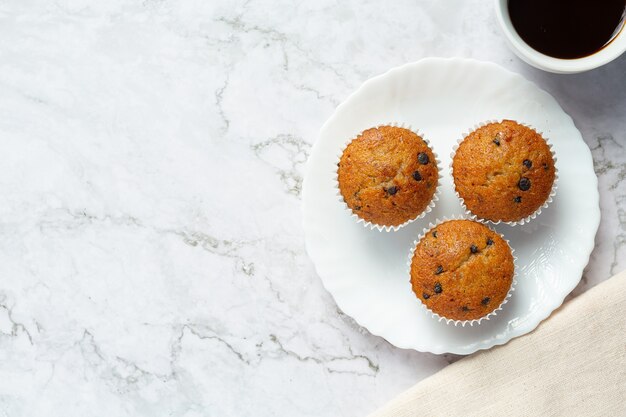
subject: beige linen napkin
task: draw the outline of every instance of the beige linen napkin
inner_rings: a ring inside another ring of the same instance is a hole
[[[530,334],[513,340],[507,344],[461,360],[416,385],[376,412],[370,417],[487,416],[626,416],[626,270],[567,303]]]

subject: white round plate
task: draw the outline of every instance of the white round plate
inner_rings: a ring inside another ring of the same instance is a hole
[[[375,335],[379,335],[398,347],[438,353],[467,354],[501,344],[531,331],[564,301],[565,296],[575,288],[589,259],[600,218],[599,197],[591,154],[571,119],[550,95],[522,77],[494,64],[472,60],[429,58],[393,69],[366,82],[340,106],[322,128],[308,161],[303,190],[304,226],[307,250],[324,284],[342,310]],[[482,121],[505,118],[530,124],[550,140],[557,157],[558,187],[554,201],[534,220],[522,226],[499,225],[494,227],[509,240],[518,257],[518,285],[510,301],[498,315],[476,326],[456,327],[435,320],[421,308],[411,289],[406,268],[406,255],[413,241],[429,223],[445,216],[460,215],[464,212],[455,196],[449,169],[450,153],[458,138]],[[425,135],[442,161],[443,179],[440,199],[431,213],[396,232],[380,232],[356,223],[338,201],[333,185],[333,177],[339,151],[347,140],[366,128],[390,122],[407,123]]]

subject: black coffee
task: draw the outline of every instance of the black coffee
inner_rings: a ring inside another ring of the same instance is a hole
[[[626,0],[508,0],[509,15],[516,31],[527,44],[536,50],[547,55],[558,58],[570,59],[588,56],[602,49],[622,28],[626,6]]]

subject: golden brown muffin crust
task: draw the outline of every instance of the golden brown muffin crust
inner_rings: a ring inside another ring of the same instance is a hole
[[[433,152],[422,138],[408,129],[390,126],[382,126],[366,130],[350,143],[344,151],[338,165],[338,178],[340,191],[349,208],[362,219],[379,225],[396,226],[416,217],[426,209],[432,199],[438,184],[438,170]]]
[[[434,227],[420,240],[414,252],[411,265],[411,282],[414,293],[429,309],[443,317],[456,320],[473,320],[484,316],[496,309],[505,298],[511,286],[514,273],[514,262],[511,250],[506,241],[497,233],[480,223],[468,220],[451,220]]]
[[[456,190],[463,199],[468,210],[481,218],[496,221],[518,221],[530,215],[543,205],[550,195],[555,177],[555,166],[551,151],[544,139],[534,130],[510,120],[505,120],[500,123],[492,123],[475,130],[462,141],[453,159],[453,174]]]

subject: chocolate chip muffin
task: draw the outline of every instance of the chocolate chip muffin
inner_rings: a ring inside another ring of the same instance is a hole
[[[423,138],[408,129],[392,126],[381,126],[366,130],[348,144],[341,157],[338,166],[338,183],[340,192],[349,208],[361,219],[381,226],[397,226],[417,217],[426,210],[434,196],[438,183],[439,174],[435,156]]]
[[[504,120],[498,123],[491,123],[479,128],[467,136],[460,144],[453,158],[452,166],[455,189],[470,212],[483,219],[494,221],[515,222],[526,218],[536,212],[549,199],[555,179],[555,162],[550,148],[542,136],[534,130],[511,120]]]
[[[414,293],[428,309],[444,318],[463,321],[478,319],[487,315],[499,307],[506,297],[511,287],[514,274],[514,259],[508,243],[497,233],[480,223],[469,220],[450,220],[433,227],[417,244],[413,254],[410,270],[411,282]]]

